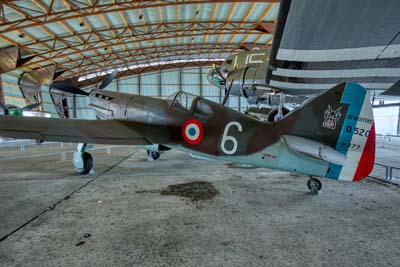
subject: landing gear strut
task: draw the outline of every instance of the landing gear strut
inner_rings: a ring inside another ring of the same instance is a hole
[[[156,151],[147,150],[148,161],[153,161],[159,159],[161,155],[161,153]]]
[[[284,116],[285,114],[283,112],[285,101],[285,95],[284,93],[280,93],[280,102],[278,108],[278,112],[275,118],[273,119],[276,121],[281,120]]]
[[[90,153],[86,152],[85,150],[89,148],[89,145],[85,143],[79,143],[76,152],[74,152],[73,159],[73,163],[75,171],[79,174],[82,175],[93,173],[93,158]]]
[[[285,107],[284,108],[285,100],[285,95],[284,93],[280,93],[280,102],[278,107],[271,110],[268,115],[267,120],[269,122],[275,122],[280,120],[291,111]]]
[[[322,187],[322,183],[317,179],[312,177],[313,176],[309,176],[309,180],[307,182],[307,186],[309,189],[311,194],[315,195],[318,194],[318,193]]]

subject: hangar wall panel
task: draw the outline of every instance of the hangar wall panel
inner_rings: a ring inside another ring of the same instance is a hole
[[[161,96],[164,97],[168,96],[180,90],[181,89],[179,85],[179,70],[171,70],[169,71],[165,71],[161,72],[161,85],[162,83],[161,90]]]
[[[18,83],[18,78],[12,75],[6,74],[1,74],[2,85],[3,87],[3,92],[6,104],[10,104],[18,106],[23,106],[25,105],[25,101],[19,88]]]
[[[96,117],[95,113],[92,109],[88,108],[89,100],[87,97],[83,96],[77,96],[76,99],[76,103],[77,107],[76,112],[78,120],[79,119],[96,119]]]
[[[398,127],[400,107],[385,107],[383,108],[376,108],[372,111],[374,111],[374,115],[376,128],[376,132],[379,134],[387,135],[385,134],[395,135],[399,134],[398,131]]]
[[[201,95],[201,86],[200,79],[201,81],[200,73],[200,69],[198,68],[192,68],[188,69],[182,69],[181,73],[182,81],[182,89],[183,91],[197,95]]]
[[[137,94],[139,93],[138,86],[138,76],[134,76],[124,79],[118,80],[118,87],[120,92],[126,93]]]
[[[156,73],[152,73],[141,75],[140,76],[140,94],[143,95],[148,96],[157,97],[161,96],[160,91],[160,73],[158,72],[154,72]]]

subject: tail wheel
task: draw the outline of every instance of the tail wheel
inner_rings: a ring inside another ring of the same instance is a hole
[[[160,152],[147,150],[147,151],[148,160],[151,161],[156,160],[160,158],[161,154]]]
[[[277,118],[278,112],[278,108],[275,108],[271,110],[268,115],[267,121],[270,122],[274,122],[278,120]],[[282,111],[283,116],[287,115],[290,111],[288,108],[284,107],[283,106]]]
[[[90,172],[93,168],[93,158],[91,154],[87,152],[83,152],[81,155],[81,159],[83,164],[80,165],[83,167],[74,166],[75,170],[78,174],[83,175],[90,173]]]
[[[322,187],[322,183],[317,179],[312,177],[311,176],[307,182],[307,186],[311,193],[312,194],[318,194],[318,191],[320,191]]]

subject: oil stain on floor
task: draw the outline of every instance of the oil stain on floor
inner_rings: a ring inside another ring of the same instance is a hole
[[[165,189],[161,191],[160,195],[171,195],[183,197],[192,199],[190,201],[208,200],[213,198],[220,193],[219,192],[212,183],[204,181],[194,181],[192,182],[170,185]]]

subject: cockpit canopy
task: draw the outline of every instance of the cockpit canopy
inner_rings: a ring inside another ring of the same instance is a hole
[[[191,113],[196,116],[199,116],[207,120],[213,113],[213,111],[209,104],[202,98],[196,95],[184,92],[185,91],[180,91],[171,95],[166,99],[170,104],[170,108],[189,113]]]
[[[179,91],[171,95],[167,98],[167,101],[170,102],[170,107],[173,108],[188,112],[191,110],[194,100],[199,97],[197,96],[183,91]]]

